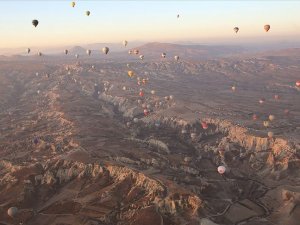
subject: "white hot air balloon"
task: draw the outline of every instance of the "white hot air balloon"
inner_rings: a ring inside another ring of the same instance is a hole
[[[102,51],[104,54],[108,54],[109,50],[109,48],[108,47],[104,47],[102,50]]]
[[[226,172],[226,168],[223,166],[219,166],[217,169],[218,173],[222,175],[223,174]]]
[[[17,215],[18,211],[18,208],[14,207],[10,207],[7,212],[8,215],[13,218]]]

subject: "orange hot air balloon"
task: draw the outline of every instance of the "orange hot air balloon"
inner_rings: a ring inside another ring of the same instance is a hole
[[[130,78],[134,76],[134,72],[132,71],[128,71],[128,75]]]
[[[142,79],[142,83],[145,85],[147,81],[145,80],[147,79]]]
[[[274,99],[277,100],[281,99],[280,98],[279,95],[274,95]]]

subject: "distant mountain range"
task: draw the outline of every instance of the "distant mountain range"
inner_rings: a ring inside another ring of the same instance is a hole
[[[92,57],[104,57],[102,50],[103,47],[109,47],[110,51],[108,57],[117,57],[122,58],[128,55],[128,50],[139,49],[139,54],[143,54],[146,60],[150,60],[159,59],[162,53],[165,52],[167,56],[166,58],[172,58],[176,55],[180,56],[180,58],[190,60],[195,60],[219,57],[224,57],[236,55],[241,55],[249,53],[273,51],[280,51],[283,49],[289,49],[288,45],[292,49],[299,45],[296,43],[287,43],[285,42],[278,45],[271,43],[267,45],[257,44],[258,45],[250,44],[246,46],[242,45],[212,45],[196,44],[191,42],[183,44],[153,42],[149,43],[133,42],[126,47],[121,44],[123,43],[98,43],[74,46],[55,48],[32,48],[29,56],[35,56],[40,50],[45,56],[58,55],[64,56],[64,50],[69,49],[69,55],[79,54],[82,58],[86,56],[86,50],[88,49],[92,50]],[[0,55],[14,56],[15,57],[27,56],[26,48],[10,49],[0,49]]]

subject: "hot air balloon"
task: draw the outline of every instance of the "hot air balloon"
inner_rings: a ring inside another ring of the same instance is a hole
[[[300,87],[300,80],[297,80],[299,81],[295,81],[297,82],[295,83],[297,87]]]
[[[8,216],[12,217],[13,218],[17,215],[18,211],[18,208],[14,207],[10,207],[7,212]]]
[[[130,50],[129,49],[128,54],[132,54],[133,52],[134,51]]]
[[[288,115],[290,111],[287,109],[285,109],[284,112],[285,115]]]
[[[253,114],[252,118],[253,120],[257,120],[258,118],[259,117],[255,114]]]
[[[139,99],[137,100],[138,104],[141,104],[143,102]]]
[[[270,25],[266,24],[268,25],[264,25],[264,29],[267,33],[270,29]]]
[[[154,95],[155,95],[155,90],[151,90],[151,94]]]
[[[143,97],[144,96],[144,92],[142,91],[140,91],[139,94],[140,97]]]
[[[144,115],[147,116],[148,116],[149,112],[147,109],[144,109]]]
[[[146,79],[142,79],[142,83],[145,85],[147,81]]]
[[[170,100],[173,100],[174,98],[173,94],[172,96],[171,94],[169,97]]]
[[[174,58],[177,62],[179,60],[179,56],[175,55],[177,56],[174,56]]]
[[[273,132],[268,132],[268,136],[269,138],[273,138],[274,134]]]
[[[219,166],[217,169],[218,173],[222,175],[223,174],[226,172],[226,168],[223,166]]]
[[[38,56],[42,56],[42,53],[40,52],[38,52]]]
[[[137,55],[139,54],[139,50],[135,49],[133,53]]]
[[[138,123],[139,119],[138,118],[134,118],[133,121],[134,123]]]
[[[36,20],[32,20],[32,24],[34,27],[38,27],[37,26],[39,23],[39,21],[35,19]]]
[[[90,15],[90,11],[86,11],[86,15],[89,16]]]
[[[140,55],[139,57],[142,61],[144,59],[144,55]]]
[[[40,73],[36,72],[36,76],[39,76],[39,74]]]
[[[92,65],[92,69],[95,69],[95,65]]]
[[[259,101],[260,104],[263,104],[265,101],[264,97],[263,99],[262,97]]]
[[[125,46],[126,47],[128,43],[125,39],[123,42],[124,47]]]
[[[40,90],[39,91],[38,89],[37,94],[40,94]]]
[[[67,55],[68,54],[68,50],[67,49],[63,52]]]
[[[236,90],[236,87],[234,86],[233,85],[231,89],[233,90],[231,91],[234,91]]]
[[[89,55],[91,55],[91,50],[86,50],[87,55],[91,56]]]
[[[238,27],[234,27],[234,29],[233,29],[235,33],[238,33],[239,29]]]
[[[128,75],[130,78],[134,76],[134,72],[132,71],[128,71]]]
[[[275,117],[274,115],[269,115],[269,120],[272,121],[276,118]]]
[[[78,53],[77,55],[76,53],[75,56],[78,60],[79,56]]]
[[[127,90],[126,86],[123,86],[123,90],[126,91]]]
[[[27,53],[29,54],[31,50],[29,49],[31,48],[27,48]]]
[[[269,127],[269,123],[270,125],[269,121],[263,121],[264,128],[265,127]]]
[[[280,98],[280,96],[278,95],[274,95],[274,99],[277,100],[281,99]]]
[[[208,124],[205,122],[201,122],[202,127],[204,130],[208,129]]]
[[[108,54],[109,50],[109,48],[108,47],[104,47],[102,50],[102,51],[104,54]]]
[[[76,4],[75,2],[71,2],[71,6],[74,8]]]
[[[161,56],[163,58],[165,58],[166,57],[166,53],[162,53]]]

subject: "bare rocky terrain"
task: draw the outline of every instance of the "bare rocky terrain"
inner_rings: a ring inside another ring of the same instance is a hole
[[[231,56],[202,59],[181,57],[177,63],[173,58],[177,50],[172,51],[172,46],[168,46],[169,53],[165,59],[148,58],[143,61],[136,56],[127,56],[116,60],[110,55],[108,59],[88,57],[63,59],[27,57],[2,58],[0,67],[0,224],[57,225],[157,225],[298,225],[300,218],[300,91],[295,85],[300,73],[300,49],[292,49],[238,57],[235,51],[229,52]],[[15,218],[7,217],[7,209],[13,205],[20,210]],[[226,174],[220,175],[216,169],[221,165],[226,166]],[[131,79],[127,75],[129,69],[136,74]],[[206,130],[200,124],[204,122],[209,126]],[[149,45],[145,45],[142,50],[149,51]],[[146,83],[137,84],[138,77]],[[145,116],[143,111],[146,107],[149,114]],[[138,96],[141,88],[145,96]]]

